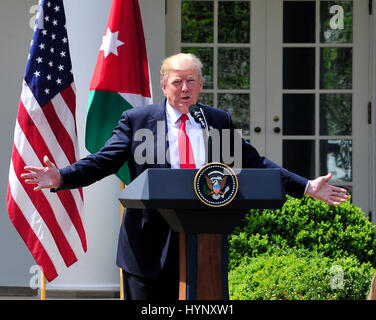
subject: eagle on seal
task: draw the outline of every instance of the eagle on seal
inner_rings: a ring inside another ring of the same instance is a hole
[[[215,195],[219,194],[223,195],[225,193],[222,191],[225,186],[227,178],[227,176],[225,176],[221,179],[220,179],[217,177],[211,179],[207,176],[205,176],[205,177],[207,184],[207,185],[211,191],[210,192],[208,195],[210,195],[215,194]]]

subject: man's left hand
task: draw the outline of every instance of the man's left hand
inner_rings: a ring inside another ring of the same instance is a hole
[[[347,190],[342,188],[330,185],[327,182],[331,179],[332,175],[331,172],[325,176],[321,176],[313,180],[310,180],[308,187],[305,194],[325,202],[332,205],[338,205],[343,202],[345,202],[348,197]]]

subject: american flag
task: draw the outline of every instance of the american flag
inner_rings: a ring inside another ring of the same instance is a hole
[[[83,196],[82,189],[60,191],[54,194],[47,189],[35,193],[33,185],[27,184],[20,177],[25,165],[44,166],[43,158],[46,154],[59,169],[78,160],[78,146],[75,113],[75,90],[66,29],[63,0],[41,0],[40,4],[24,78],[15,129],[7,195],[7,208],[11,220],[26,244],[36,262],[42,269],[48,281],[54,279],[76,261],[87,249],[86,238],[83,221]]]

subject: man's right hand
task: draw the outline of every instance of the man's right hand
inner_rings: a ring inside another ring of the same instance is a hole
[[[25,183],[30,184],[37,184],[33,191],[38,191],[44,188],[58,188],[62,182],[62,178],[59,171],[53,163],[49,159],[46,155],[43,160],[46,166],[45,167],[41,167],[25,166],[24,169],[30,172],[21,174],[21,178],[25,179]]]

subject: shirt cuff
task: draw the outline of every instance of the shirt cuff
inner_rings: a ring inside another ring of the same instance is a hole
[[[308,180],[306,185],[305,188],[304,194],[306,194],[307,190],[309,186],[310,181]]]

